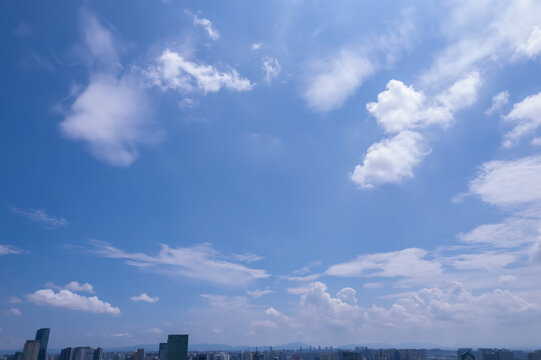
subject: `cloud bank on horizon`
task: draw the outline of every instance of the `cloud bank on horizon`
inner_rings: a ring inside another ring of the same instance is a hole
[[[2,348],[20,347],[30,330],[45,324],[55,329],[50,347],[68,346],[84,341],[93,346],[121,346],[163,341],[164,334],[186,330],[194,343],[269,344],[300,342],[316,345],[417,342],[449,346],[532,347],[541,328],[541,84],[541,3],[531,0],[409,4],[397,9],[391,2],[373,4],[289,2],[236,6],[224,3],[159,2],[136,5],[126,1],[77,8],[63,0],[54,8],[45,2],[32,12],[19,3],[2,4],[5,45],[2,122],[0,126],[2,220],[0,247]]]

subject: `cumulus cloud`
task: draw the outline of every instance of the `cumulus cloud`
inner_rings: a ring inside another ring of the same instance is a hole
[[[77,281],[72,281],[67,284],[63,286],[58,286],[52,283],[49,283],[45,284],[45,286],[59,290],[60,289],[66,289],[75,292],[83,292],[94,293],[94,287],[89,283],[84,283],[82,284]]]
[[[409,178],[413,178],[413,170],[430,151],[423,138],[419,133],[410,131],[402,131],[393,137],[384,139],[377,143],[371,145],[368,149],[364,158],[362,165],[357,165],[349,178],[360,187],[369,189],[384,183],[399,183]]]
[[[162,133],[154,129],[153,123],[149,120],[150,114],[150,109],[145,97],[138,85],[132,79],[124,78],[118,78],[108,75],[94,76],[86,89],[78,96],[64,120],[60,123],[59,127],[63,135],[70,139],[84,142],[91,153],[97,158],[115,166],[129,166],[138,158],[138,145],[154,143],[160,139]]]
[[[509,92],[507,91],[503,91],[498,93],[492,97],[492,105],[485,113],[485,114],[490,115],[500,110],[503,106],[507,104],[509,100]]]
[[[506,115],[502,117],[504,123],[515,125],[513,129],[504,135],[504,147],[510,147],[517,144],[520,139],[528,135],[533,135],[541,125],[541,92],[527,97],[519,103],[514,104],[512,110]]]
[[[80,16],[80,24],[83,42],[91,53],[92,60],[104,63],[107,65],[119,66],[119,59],[118,50],[119,44],[117,44],[113,34],[110,30],[103,26],[101,22],[97,18],[87,11],[81,11]]]
[[[385,90],[378,95],[377,102],[371,102],[367,104],[367,109],[376,119],[385,132],[393,137],[384,139],[370,146],[367,151],[362,165],[357,165],[349,178],[361,188],[373,188],[384,183],[399,183],[414,176],[413,171],[430,152],[423,135],[419,131],[434,124],[445,128],[454,121],[453,112],[470,105],[475,101],[477,92],[481,82],[481,78],[477,72],[472,72],[437,95],[428,98],[423,92],[417,91],[412,87],[396,80],[389,81]]]
[[[391,252],[361,255],[351,261],[330,266],[325,273],[328,275],[346,277],[415,277],[436,276],[443,272],[441,264],[436,260],[427,260],[428,251],[416,248],[409,248]]]
[[[134,296],[130,297],[131,300],[136,302],[140,302],[141,301],[151,303],[155,303],[159,301],[159,297],[152,297],[150,296],[144,292],[143,293],[137,296]]]
[[[88,250],[94,254],[105,257],[125,260],[127,264],[143,270],[154,271],[165,275],[185,277],[223,285],[241,285],[259,279],[266,278],[270,276],[265,270],[251,268],[244,265],[227,261],[227,257],[217,252],[209,243],[205,243],[189,247],[171,247],[162,243],[160,252],[154,256],[141,253],[128,253],[105,242],[93,240],[94,249]]]
[[[14,213],[21,215],[26,218],[41,225],[43,229],[52,230],[68,225],[68,221],[66,219],[59,217],[58,218],[50,215],[48,215],[46,211],[42,209],[25,211],[21,209],[14,207],[10,207],[10,210]]]
[[[219,32],[215,29],[211,21],[205,18],[202,18],[197,15],[192,13],[188,10],[186,10],[185,13],[193,18],[193,25],[202,27],[207,33],[209,37],[213,40],[217,40],[221,37],[220,36]]]
[[[277,77],[281,71],[281,67],[278,61],[275,57],[265,57],[263,60],[263,66],[262,66],[265,73],[265,81],[269,84],[271,83],[273,79]]]
[[[66,289],[56,292],[52,289],[40,289],[26,296],[27,300],[37,305],[49,306],[69,309],[71,310],[114,315],[119,315],[121,310],[117,307],[113,307],[110,303],[102,301],[96,296],[88,297],[80,295]]]
[[[219,71],[212,66],[200,64],[187,60],[178,53],[166,49],[158,59],[157,64],[148,68],[144,74],[157,86],[164,90],[171,89],[180,91],[184,93],[188,93],[196,91],[200,91],[206,94],[210,92],[216,92],[223,88],[235,91],[246,91],[251,90],[254,85],[247,79],[240,76],[237,71],[233,69],[228,72],[223,72]]]
[[[0,256],[3,255],[16,254],[20,254],[22,251],[15,247],[10,245],[6,245],[0,244]]]

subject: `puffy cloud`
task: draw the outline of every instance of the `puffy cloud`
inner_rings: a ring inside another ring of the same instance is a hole
[[[514,124],[514,128],[505,134],[504,139],[504,147],[510,147],[517,144],[520,139],[528,135],[533,135],[541,125],[541,93],[529,96],[522,101],[513,105],[512,110],[506,115],[502,117],[503,121],[506,123]]]
[[[153,123],[149,119],[150,108],[141,90],[133,80],[125,78],[118,79],[114,76],[102,75],[93,78],[88,86],[77,98],[73,104],[69,113],[59,125],[61,131],[68,139],[83,141],[94,156],[112,165],[119,166],[130,166],[138,156],[137,145],[153,143],[160,139],[161,133],[153,128]]]
[[[271,83],[273,79],[277,77],[281,71],[281,67],[278,61],[275,57],[265,57],[263,60],[263,69],[265,73],[265,81],[269,84]]]
[[[376,119],[386,133],[395,135],[391,138],[386,138],[370,146],[367,151],[362,164],[355,167],[351,180],[362,188],[371,188],[384,183],[399,183],[413,176],[413,170],[431,150],[426,144],[424,137],[419,130],[435,124],[446,127],[453,121],[453,112],[470,105],[475,101],[477,92],[481,82],[481,78],[477,72],[472,72],[439,94],[428,98],[421,92],[416,91],[413,87],[396,80],[389,81],[385,90],[378,95],[378,102],[367,103],[367,109]]]
[[[94,293],[94,287],[89,283],[84,283],[82,284],[77,281],[72,281],[67,284],[63,286],[59,286],[52,284],[54,283],[49,283],[45,284],[45,286],[56,289],[67,289],[74,292],[83,292]]]
[[[10,207],[10,210],[14,213],[21,215],[28,219],[41,225],[45,229],[52,230],[68,225],[68,221],[66,219],[59,217],[59,218],[48,215],[46,211],[42,209],[25,211],[21,209],[14,207]]]
[[[56,292],[52,289],[41,289],[27,295],[26,298],[31,302],[38,305],[50,306],[93,313],[100,313],[114,315],[119,315],[121,310],[117,307],[113,307],[110,303],[102,301],[96,296],[88,297],[76,294],[71,291],[66,289]]]
[[[269,289],[258,289],[251,291],[247,291],[245,292],[253,298],[259,298],[259,297],[273,293],[275,291],[273,291]]]
[[[491,108],[486,111],[485,114],[490,115],[500,110],[503,106],[507,104],[509,100],[509,92],[507,91],[503,91],[498,93],[492,97],[492,104]]]
[[[436,276],[444,271],[438,261],[425,259],[429,253],[425,250],[416,248],[409,248],[398,251],[361,255],[351,261],[330,266],[325,273],[328,275],[347,277],[416,277]]]
[[[0,244],[0,256],[3,255],[15,254],[19,254],[22,252],[19,249],[10,245],[4,245]]]
[[[188,10],[186,10],[185,13],[193,18],[193,25],[196,26],[200,26],[204,28],[208,35],[212,40],[217,40],[221,37],[220,36],[219,32],[214,28],[212,22],[209,20],[205,18],[201,18],[195,14],[192,13]]]
[[[247,91],[252,89],[253,85],[248,79],[240,77],[237,71],[233,69],[228,72],[221,72],[209,65],[201,65],[186,59],[179,54],[168,49],[166,49],[159,58],[157,65],[149,67],[145,72],[146,76],[150,78],[153,83],[164,90],[170,89],[179,90],[185,93],[196,91],[201,91],[205,94],[209,92],[216,92],[223,88],[235,91]]]
[[[131,300],[136,302],[140,302],[141,301],[151,303],[155,303],[159,301],[159,297],[152,297],[147,294],[148,293],[143,292],[143,293],[137,296],[134,296],[130,297]]]
[[[304,96],[309,108],[317,112],[326,112],[341,107],[346,100],[358,89],[367,77],[371,76],[375,71],[373,64],[368,59],[363,56],[343,50],[338,56],[328,60],[325,64],[320,66],[325,69],[311,76],[308,82],[309,84]]]
[[[173,248],[163,244],[158,255],[154,256],[141,253],[128,253],[105,242],[95,240],[91,242],[95,247],[90,252],[94,254],[109,258],[124,259],[129,265],[170,276],[178,276],[196,279],[223,285],[240,285],[259,279],[266,278],[270,276],[265,270],[255,269],[225,260],[227,257],[214,250],[210,244],[206,243],[189,247],[179,247]]]
[[[430,151],[423,138],[419,133],[410,131],[402,131],[393,137],[384,139],[377,143],[371,145],[368,149],[363,161],[363,165],[357,165],[350,177],[352,181],[362,188],[373,188],[378,185],[391,182],[398,183],[413,177],[413,170]]]

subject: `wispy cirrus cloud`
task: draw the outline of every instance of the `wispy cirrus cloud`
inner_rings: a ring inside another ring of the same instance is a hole
[[[228,261],[229,257],[219,253],[209,243],[205,243],[188,247],[171,247],[165,244],[161,244],[161,249],[157,255],[150,255],[143,253],[132,253],[121,250],[106,242],[95,240],[91,240],[93,248],[88,250],[89,253],[109,258],[126,260],[126,264],[142,269],[170,276],[191,278],[222,285],[241,285],[259,279],[263,279],[271,276],[264,270],[251,268],[244,265]]]
[[[48,214],[45,210],[41,209],[35,210],[31,209],[27,211],[20,209],[16,207],[10,206],[9,209],[14,213],[22,216],[32,221],[41,225],[44,229],[48,230],[52,230],[68,225],[69,223],[67,220],[61,217],[55,217]]]
[[[209,37],[213,40],[217,40],[220,38],[220,34],[214,27],[211,21],[208,19],[200,17],[196,14],[194,14],[189,10],[185,10],[185,13],[193,18],[193,25],[202,27],[207,33]]]
[[[0,256],[2,255],[19,254],[23,252],[23,251],[16,247],[9,245],[0,244]]]

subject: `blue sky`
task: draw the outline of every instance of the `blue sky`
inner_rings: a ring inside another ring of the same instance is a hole
[[[418,342],[449,346],[535,346],[541,325],[541,146],[541,3],[532,1],[377,2],[270,1],[266,2],[137,1],[53,2],[1,2],[2,64],[0,142],[0,220],[0,348],[17,348],[40,327],[52,327],[50,346],[116,346],[162,342],[168,333],[188,332],[192,343],[269,345],[300,341],[315,345]]]

